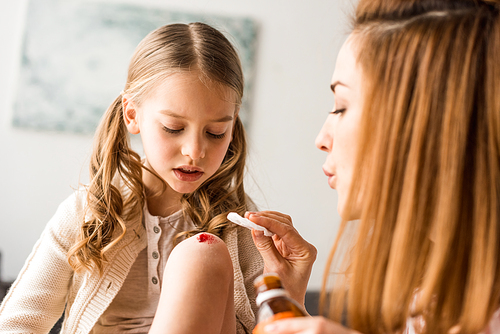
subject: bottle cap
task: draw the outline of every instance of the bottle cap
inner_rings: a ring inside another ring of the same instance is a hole
[[[261,307],[260,306],[264,301],[277,297],[290,297],[286,290],[285,290],[281,288],[279,289],[275,289],[264,291],[258,294],[256,299],[256,303],[257,307]]]

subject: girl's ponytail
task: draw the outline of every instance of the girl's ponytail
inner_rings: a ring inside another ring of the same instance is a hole
[[[118,96],[107,110],[95,134],[93,150],[90,163],[90,182],[87,188],[87,204],[79,238],[68,254],[69,264],[77,271],[83,269],[89,270],[94,264],[101,273],[106,252],[124,236],[126,229],[126,225],[124,221],[128,217],[135,217],[141,214],[144,201],[143,194],[141,157],[130,148],[128,133],[123,117],[122,97]],[[120,189],[123,185],[131,191],[126,191],[124,196]],[[119,181],[115,182],[116,171],[120,174]],[[118,237],[112,238],[115,233],[120,233]]]

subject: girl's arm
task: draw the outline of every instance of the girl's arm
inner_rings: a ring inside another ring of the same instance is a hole
[[[60,205],[55,215],[49,222],[25,263],[16,280],[9,290],[0,307],[0,330],[18,333],[48,333],[63,313],[73,271],[69,265],[66,256],[68,250],[76,237],[78,222],[77,217],[78,205],[75,196],[71,196]]]

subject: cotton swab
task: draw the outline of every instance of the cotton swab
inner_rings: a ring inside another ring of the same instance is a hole
[[[232,212],[227,215],[228,220],[238,225],[245,227],[249,229],[253,229],[261,231],[263,231],[265,236],[271,236],[275,235],[264,227],[260,226],[245,218],[241,217],[238,213],[234,212]]]

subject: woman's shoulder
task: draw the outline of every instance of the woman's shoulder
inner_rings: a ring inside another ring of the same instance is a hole
[[[489,334],[500,333],[500,309],[497,309],[493,315],[488,325],[488,326],[482,334]]]

